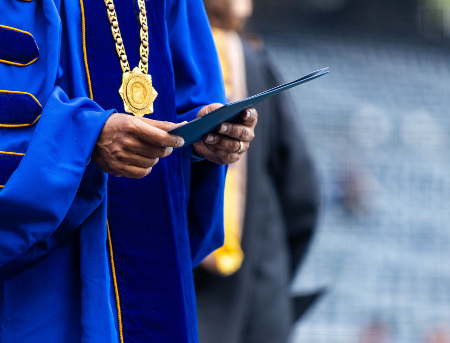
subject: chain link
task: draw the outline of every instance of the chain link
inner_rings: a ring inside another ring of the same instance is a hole
[[[141,40],[140,51],[141,60],[139,62],[139,68],[143,74],[148,74],[148,62],[149,52],[148,29],[147,18],[146,14],[145,1],[143,0],[138,0],[138,2],[140,13],[139,15],[141,27],[140,30],[140,36]]]
[[[108,18],[110,22],[112,34],[115,42],[116,49],[120,62],[123,73],[129,72],[131,71],[120,31],[116,12],[113,0],[104,0],[107,10]],[[148,31],[147,19],[145,5],[145,0],[138,0],[139,9],[140,11],[139,15],[140,23],[140,37],[141,39],[139,68],[142,73],[148,74],[148,58],[149,54]]]

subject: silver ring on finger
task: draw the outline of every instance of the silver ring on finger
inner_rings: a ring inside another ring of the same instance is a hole
[[[239,147],[237,151],[234,153],[240,153],[242,151],[243,147],[243,143],[240,139],[239,143]]]

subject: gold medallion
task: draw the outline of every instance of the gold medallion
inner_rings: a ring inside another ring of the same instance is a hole
[[[152,85],[152,80],[151,75],[142,73],[138,67],[135,67],[132,72],[123,73],[122,84],[119,90],[119,93],[124,102],[124,108],[126,112],[131,113],[137,116],[143,117],[144,115],[154,113],[153,104],[158,94]]]
[[[131,113],[137,116],[143,117],[144,115],[154,113],[153,104],[158,94],[152,85],[152,78],[148,73],[149,44],[148,33],[147,13],[144,0],[137,0],[139,8],[140,36],[141,41],[140,50],[140,58],[139,65],[130,72],[130,68],[119,26],[117,15],[114,4],[114,0],[104,0],[107,10],[108,16],[111,26],[111,30],[115,43],[118,56],[123,73],[122,82],[119,93],[124,103],[124,108],[125,112]]]

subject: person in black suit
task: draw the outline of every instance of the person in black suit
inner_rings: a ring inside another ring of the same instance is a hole
[[[240,204],[245,210],[241,219],[242,227],[235,240],[240,241],[240,247],[226,238],[224,252],[209,257],[194,271],[197,299],[200,343],[283,343],[287,340],[292,323],[304,312],[319,293],[298,299],[290,296],[289,285],[309,246],[317,220],[319,208],[319,196],[318,183],[313,163],[297,119],[298,114],[288,94],[282,93],[256,107],[259,114],[257,127],[251,149],[245,153],[243,165],[238,171],[241,175],[238,185],[241,200],[233,200],[231,204]],[[249,12],[243,5],[244,0],[205,0],[222,66],[228,99],[232,101],[261,92],[283,83],[278,73],[268,58],[260,41],[253,39],[250,44],[236,34]],[[233,6],[238,4],[233,12]]]

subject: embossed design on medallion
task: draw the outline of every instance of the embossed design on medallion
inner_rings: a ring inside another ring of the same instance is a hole
[[[153,113],[153,104],[158,94],[152,85],[152,79],[150,75],[142,73],[138,67],[135,67],[131,73],[123,73],[122,84],[120,88],[119,93],[124,102],[125,111],[136,115],[137,116],[143,116],[147,114]]]

